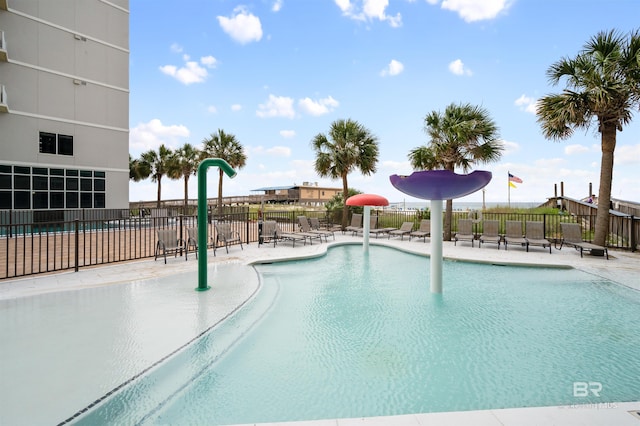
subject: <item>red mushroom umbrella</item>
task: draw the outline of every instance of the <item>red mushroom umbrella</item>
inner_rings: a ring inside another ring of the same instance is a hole
[[[388,206],[389,202],[386,198],[375,194],[358,194],[348,198],[345,203],[350,206],[364,206],[363,231],[363,247],[365,252],[368,252],[370,227],[370,210],[371,206]]]

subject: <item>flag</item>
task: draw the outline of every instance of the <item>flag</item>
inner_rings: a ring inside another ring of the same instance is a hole
[[[512,184],[514,183],[510,181],[509,184],[509,186],[513,188],[517,188],[515,184]]]
[[[510,173],[508,173],[509,181],[510,182],[523,183],[522,179]],[[515,187],[514,185],[513,187]]]

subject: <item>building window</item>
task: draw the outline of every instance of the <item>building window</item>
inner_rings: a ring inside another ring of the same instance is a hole
[[[106,208],[106,172],[101,171],[70,169],[51,169],[44,167],[35,167],[0,165],[0,209],[4,210],[19,209],[41,209]]]
[[[56,154],[56,134],[44,132],[40,132],[39,141],[39,152],[49,154]]]
[[[64,155],[73,156],[73,136],[66,135],[62,135],[58,134],[58,155]]]

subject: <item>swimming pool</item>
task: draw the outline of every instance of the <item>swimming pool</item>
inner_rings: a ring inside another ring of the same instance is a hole
[[[386,415],[423,412],[594,403],[637,400],[640,393],[640,369],[636,326],[640,320],[640,293],[576,270],[494,266],[447,261],[444,268],[445,296],[432,295],[428,290],[428,262],[425,258],[382,247],[371,247],[367,257],[360,246],[341,246],[330,249],[324,258],[257,266],[263,281],[258,297],[222,325],[79,419],[79,425],[107,422],[156,424],[189,423],[225,424]]]

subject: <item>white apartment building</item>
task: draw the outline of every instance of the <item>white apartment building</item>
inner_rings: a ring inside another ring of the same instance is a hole
[[[89,208],[128,208],[129,96],[129,0],[0,0],[0,210],[43,210]]]

